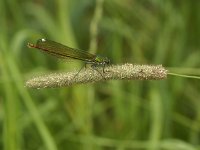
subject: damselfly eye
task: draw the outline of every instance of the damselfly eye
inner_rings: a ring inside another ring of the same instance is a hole
[[[106,64],[110,64],[110,60],[106,57],[104,59],[104,63]]]

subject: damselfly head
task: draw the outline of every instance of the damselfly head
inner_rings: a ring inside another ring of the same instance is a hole
[[[103,60],[104,64],[109,65],[110,63],[110,58],[109,60],[106,56]]]
[[[95,61],[99,64],[106,65],[110,64],[110,60],[106,57],[96,56]]]

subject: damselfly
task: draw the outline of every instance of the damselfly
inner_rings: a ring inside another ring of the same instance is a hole
[[[28,47],[31,48],[36,48],[48,53],[59,58],[61,58],[65,59],[70,58],[84,61],[87,64],[91,64],[92,68],[95,68],[99,66],[103,66],[103,73],[104,71],[104,67],[110,63],[110,60],[106,57],[102,57],[89,53],[85,51],[73,48],[71,48],[62,44],[58,43],[57,42],[45,39],[39,39],[36,43],[35,45],[30,43],[28,43]]]

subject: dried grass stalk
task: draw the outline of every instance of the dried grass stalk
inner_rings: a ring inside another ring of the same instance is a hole
[[[51,88],[64,87],[71,86],[77,84],[81,84],[98,82],[110,80],[159,80],[166,79],[167,77],[167,70],[160,65],[144,65],[130,64],[126,63],[128,64],[118,65],[114,65],[108,66],[104,68],[105,72],[103,74],[103,68],[101,67],[94,69],[90,67],[84,68],[78,73],[78,71],[69,72],[63,73],[54,73],[42,76],[35,77],[31,79],[26,82],[26,87],[35,88]]]

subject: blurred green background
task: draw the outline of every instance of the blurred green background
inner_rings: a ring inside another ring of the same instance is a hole
[[[80,69],[82,62],[62,61],[44,54],[37,50],[27,48],[28,41],[33,43],[40,38],[47,38],[77,48],[100,54],[109,58],[113,64],[121,64],[127,62],[141,64],[162,64],[175,72],[181,71],[192,74],[200,74],[199,68],[200,64],[200,0],[106,0],[34,0],[0,0],[0,149],[11,150],[64,150],[68,149],[79,150],[127,150],[136,149],[161,150],[176,149],[187,150],[200,149],[200,80],[168,76],[167,80],[159,81],[110,81],[95,84],[79,85],[71,87],[52,89],[29,89],[24,86],[25,80],[39,74]],[[98,49],[90,48],[92,31],[90,26],[97,9],[102,10],[102,15],[96,23],[97,31],[97,36],[93,38]]]

